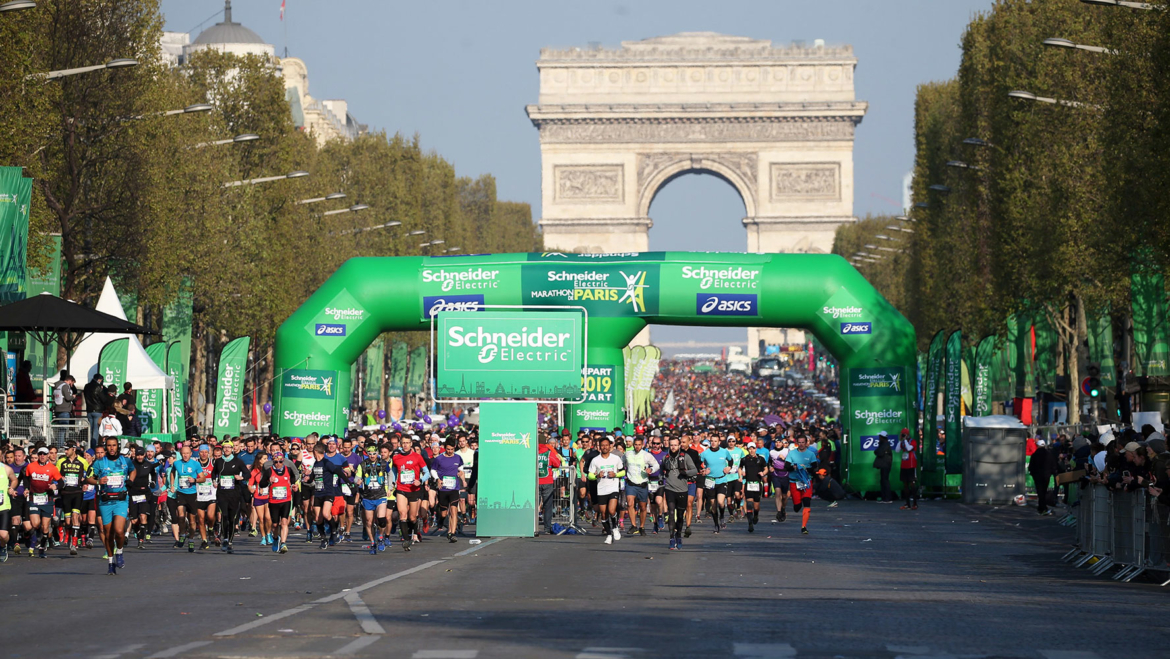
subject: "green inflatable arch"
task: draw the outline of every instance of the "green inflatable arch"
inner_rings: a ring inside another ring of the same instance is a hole
[[[527,253],[449,257],[371,257],[350,259],[278,329],[275,350],[277,381],[273,420],[275,432],[287,436],[344,432],[351,390],[350,367],[356,359],[383,331],[429,331],[429,314],[435,309],[475,309],[479,304],[584,306],[588,312],[588,367],[614,370],[613,400],[597,400],[569,407],[572,428],[620,426],[623,385],[622,349],[647,324],[714,326],[796,327],[813,333],[841,365],[842,418],[847,440],[842,448],[846,485],[858,491],[876,491],[878,476],[872,466],[873,446],[881,429],[895,436],[902,427],[915,428],[916,345],[913,327],[844,259],[836,255],[654,252],[622,254]]]

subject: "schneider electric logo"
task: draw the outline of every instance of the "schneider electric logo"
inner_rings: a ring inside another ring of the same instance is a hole
[[[482,311],[485,303],[485,297],[481,294],[466,295],[424,296],[423,307],[426,311],[426,317],[433,317],[443,311]]]
[[[592,410],[577,408],[575,413],[579,420],[586,422],[599,421],[608,421],[610,418],[610,412],[605,410]]]
[[[888,423],[895,424],[901,422],[905,413],[901,410],[886,409],[875,411],[856,409],[854,413],[855,420],[860,420],[864,421],[865,425],[872,425]]]
[[[500,271],[476,267],[475,269],[454,271],[450,270],[435,270],[427,269],[422,272],[423,283],[439,283],[442,291],[446,292],[456,290],[474,290],[493,289],[498,287],[499,282],[498,278]]]
[[[863,314],[863,308],[856,306],[823,306],[822,313],[830,316],[835,319],[844,318],[854,318]]]
[[[723,294],[715,295],[700,293],[696,295],[696,311],[697,315],[744,316],[757,316],[758,312],[757,296],[753,294]]]
[[[318,336],[346,336],[346,324],[322,324],[316,324],[315,334]]]
[[[737,266],[733,267],[718,269],[713,268],[684,266],[682,270],[682,279],[698,279],[700,288],[704,290],[713,289],[717,290],[726,289],[752,289],[757,288],[758,284],[756,280],[760,273],[759,269],[749,269]]]
[[[338,321],[345,320],[363,320],[365,311],[359,308],[346,308],[326,307],[324,311],[325,315],[329,316]]]
[[[287,410],[283,414],[284,420],[291,421],[293,426],[296,427],[311,425],[319,426],[328,424],[331,420],[331,414],[327,414],[318,412],[307,413],[303,413]]]
[[[477,359],[480,364],[487,364],[498,360],[502,362],[556,362],[569,363],[573,355],[570,343],[572,332],[547,332],[540,326],[530,333],[526,326],[518,332],[487,332],[482,326],[467,330],[460,326],[452,326],[448,329],[447,348],[479,348]]]

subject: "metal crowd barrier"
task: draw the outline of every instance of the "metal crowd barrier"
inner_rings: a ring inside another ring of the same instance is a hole
[[[1100,575],[1117,568],[1111,579],[1128,582],[1148,570],[1170,572],[1163,551],[1167,520],[1159,518],[1163,513],[1155,501],[1143,490],[1128,492],[1118,492],[1101,485],[1078,486],[1080,490],[1080,501],[1076,511],[1077,543],[1062,559],[1079,567],[1085,567],[1095,574]],[[1161,585],[1170,585],[1169,579]]]
[[[0,430],[11,443],[17,446],[29,447],[39,442],[63,448],[68,440],[76,440],[84,446],[89,447],[90,427],[86,417],[54,418],[48,406],[42,403],[8,403],[4,400],[0,405]]]
[[[565,466],[554,470],[556,474],[553,504],[553,516],[552,523],[561,526],[561,534],[565,533],[572,529],[576,529],[575,533],[585,533],[584,529],[577,525],[576,512],[576,467]],[[537,511],[539,515],[543,511]]]

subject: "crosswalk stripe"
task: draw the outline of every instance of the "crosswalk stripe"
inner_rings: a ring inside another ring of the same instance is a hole
[[[733,643],[734,655],[741,657],[749,657],[763,659],[788,659],[796,656],[796,651],[789,643],[760,644],[754,643]]]
[[[382,638],[380,635],[368,635],[359,637],[347,644],[332,653],[332,656],[344,656],[354,654]]]
[[[412,659],[475,659],[478,655],[478,650],[473,649],[469,650],[446,650],[438,649],[436,650],[421,650],[417,651],[412,655]]]

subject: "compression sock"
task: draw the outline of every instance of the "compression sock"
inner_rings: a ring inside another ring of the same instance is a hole
[[[605,516],[603,519],[603,532],[607,535],[612,535],[611,517]]]
[[[325,523],[319,520],[316,524],[316,528],[319,536],[325,537]]]
[[[802,511],[802,527],[807,527],[808,525],[811,510],[806,506]]]

